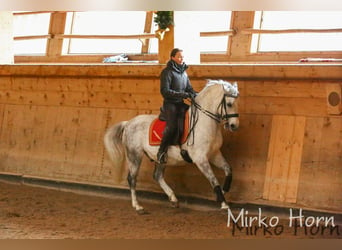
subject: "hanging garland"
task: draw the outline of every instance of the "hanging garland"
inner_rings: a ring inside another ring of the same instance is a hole
[[[159,29],[155,31],[156,35],[159,38],[157,39],[163,40],[165,32],[170,31],[169,26],[174,24],[173,19],[173,11],[156,11],[155,13],[154,22],[158,25]]]

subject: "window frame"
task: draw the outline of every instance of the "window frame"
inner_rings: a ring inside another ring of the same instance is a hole
[[[230,28],[224,31],[214,32],[201,32],[201,36],[213,36],[228,35],[228,43],[226,52],[219,52],[201,53],[201,63],[247,63],[270,62],[276,63],[289,62],[293,63],[297,62],[302,58],[312,57],[315,58],[333,58],[342,59],[342,51],[294,52],[260,52],[252,53],[250,49],[252,36],[253,32],[255,11],[232,11],[231,18],[231,24]],[[93,63],[101,63],[104,57],[113,55],[102,54],[66,55],[62,55],[62,49],[66,17],[66,11],[51,11],[50,25],[48,37],[47,51],[46,55],[35,55],[15,56],[15,63]],[[154,61],[158,60],[158,54],[148,54],[148,43],[149,39],[146,39],[147,43],[145,43],[140,54],[128,54],[130,60]],[[153,17],[153,11],[148,11],[146,17],[144,33],[150,34],[151,30],[147,30],[152,27]],[[42,12],[29,12],[32,14]]]

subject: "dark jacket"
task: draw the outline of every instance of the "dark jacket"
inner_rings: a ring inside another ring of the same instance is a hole
[[[166,68],[164,68],[161,74],[160,81],[160,91],[163,97],[165,102],[178,103],[183,102],[183,100],[191,95],[196,95],[196,93],[193,89],[191,85],[190,81],[186,72],[187,66],[184,62],[182,65],[178,65],[177,63],[172,60],[170,60],[167,64]]]

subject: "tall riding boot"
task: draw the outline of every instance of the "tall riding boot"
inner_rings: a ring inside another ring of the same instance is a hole
[[[168,145],[164,145],[166,144],[164,140],[164,144],[163,141],[162,139],[162,141],[157,154],[157,161],[162,164],[166,163],[167,161],[167,153]]]
[[[163,132],[163,135],[160,147],[158,152],[157,157],[159,163],[166,163],[167,159],[167,156],[168,146],[172,144],[177,132],[177,129],[178,107],[176,104],[172,103],[168,103],[164,101],[163,106],[165,114],[166,122],[166,126]]]
[[[168,147],[172,138],[172,134],[170,134],[168,127],[166,127],[163,132],[163,136],[161,142],[157,155],[157,158],[158,162],[162,164],[167,162],[167,155]]]

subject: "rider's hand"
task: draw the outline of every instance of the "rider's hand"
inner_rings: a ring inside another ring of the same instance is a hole
[[[190,94],[186,92],[184,92],[182,98],[185,99],[190,98]]]

